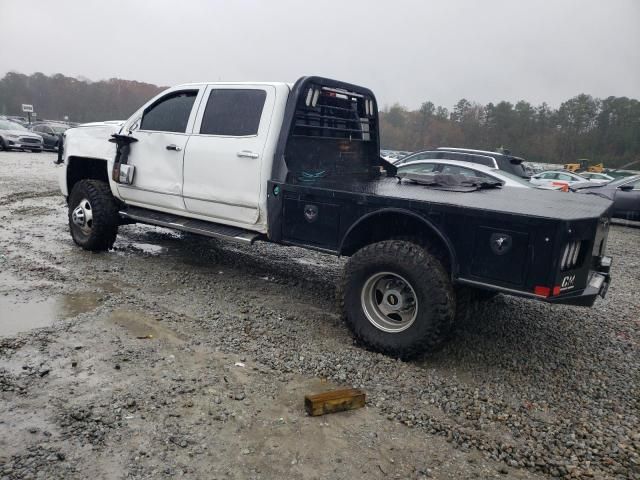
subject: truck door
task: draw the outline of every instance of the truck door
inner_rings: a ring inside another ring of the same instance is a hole
[[[266,181],[261,181],[261,169],[267,163],[263,156],[275,102],[275,87],[262,85],[217,85],[207,87],[196,118],[194,130],[186,149],[184,171],[183,195],[187,211],[194,214],[210,217],[222,223],[238,224],[250,228],[258,223],[260,216],[260,199],[265,195]]]
[[[173,210],[185,210],[182,194],[183,168],[184,153],[195,116],[196,100],[201,89],[197,87],[172,91],[161,97],[144,109],[142,116],[131,125],[125,126],[137,140],[131,147],[128,163],[136,167],[132,185],[118,184],[119,195],[129,203],[136,205],[162,207]]]

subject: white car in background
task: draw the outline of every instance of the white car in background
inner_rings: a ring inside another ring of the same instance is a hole
[[[566,188],[573,184],[581,182],[588,182],[589,180],[580,175],[566,171],[545,171],[531,177],[530,182],[535,185],[552,187],[553,186]]]
[[[583,172],[579,174],[591,182],[596,183],[607,183],[613,180],[615,178],[603,173],[589,172]]]
[[[398,167],[398,173],[425,174],[432,174],[436,173],[443,174],[463,175],[471,177],[484,178],[501,182],[503,186],[521,188],[535,188],[537,187],[523,178],[506,171],[476,163],[455,160],[439,159],[433,160],[418,160],[404,164]],[[560,189],[558,187],[550,189]]]

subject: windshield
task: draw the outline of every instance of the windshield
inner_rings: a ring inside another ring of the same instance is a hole
[[[58,134],[63,133],[69,128],[68,126],[64,125],[49,125],[53,132]]]
[[[28,131],[28,129],[27,129],[21,125],[7,120],[0,120],[0,130],[13,130]]]

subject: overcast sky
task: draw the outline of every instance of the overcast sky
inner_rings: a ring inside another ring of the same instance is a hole
[[[332,77],[373,88],[381,106],[397,102],[415,109],[426,99],[449,108],[462,97],[482,103],[524,99],[536,104],[546,101],[555,107],[562,101],[583,92],[602,97],[613,95],[640,98],[640,0],[470,0],[378,1],[182,0],[0,0],[0,76],[8,71],[58,73],[97,80],[115,77],[167,85],[203,80],[224,81],[295,81],[299,76],[313,74]]]

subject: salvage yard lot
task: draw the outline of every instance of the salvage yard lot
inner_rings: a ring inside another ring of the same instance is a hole
[[[365,478],[640,478],[640,229],[616,225],[611,228],[608,252],[614,259],[610,292],[591,309],[558,306],[499,296],[458,326],[454,339],[440,353],[412,362],[402,362],[355,347],[334,306],[335,285],[344,260],[298,249],[259,244],[253,248],[222,243],[146,226],[122,226],[114,252],[93,255],[74,246],[66,225],[66,206],[57,189],[53,154],[1,153],[0,158],[0,473],[0,478]],[[304,415],[303,395],[348,385],[367,392],[367,408],[314,419]]]

